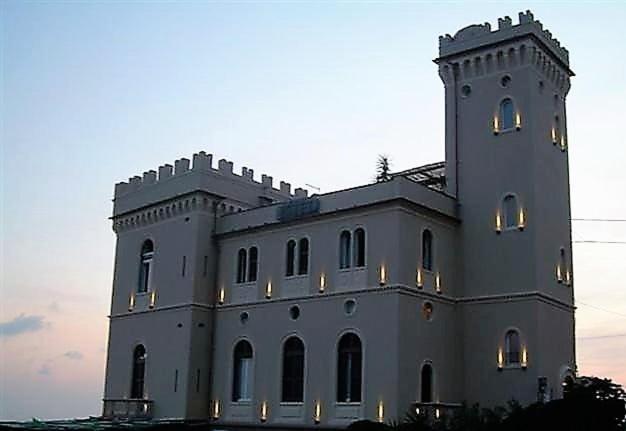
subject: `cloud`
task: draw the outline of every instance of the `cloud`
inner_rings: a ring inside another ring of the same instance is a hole
[[[23,313],[10,321],[0,322],[0,337],[7,337],[16,336],[25,333],[38,331],[44,328],[45,325],[43,316],[32,315],[28,316]]]
[[[39,376],[40,375],[47,376],[51,375],[52,371],[50,366],[47,364],[43,364],[38,371]]]
[[[80,360],[84,357],[82,353],[78,351],[69,351],[65,353],[64,354],[63,356],[73,360]]]
[[[53,312],[59,312],[60,310],[60,308],[57,302],[55,301],[48,306],[48,309]]]

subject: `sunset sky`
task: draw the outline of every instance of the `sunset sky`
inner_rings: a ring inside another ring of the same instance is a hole
[[[573,218],[626,219],[626,135],[623,131],[626,94],[626,3],[504,2],[493,3],[353,2],[239,2],[5,1],[0,3],[2,87],[0,108],[2,163],[0,170],[0,420],[100,415],[115,239],[109,220],[114,183],[202,150],[234,161],[236,171],[244,165],[300,187],[310,183],[325,192],[371,182],[378,153],[389,154],[394,171],[444,159],[443,87],[432,60],[437,56],[438,36],[474,23],[490,22],[496,28],[497,18],[530,9],[569,50],[574,77],[567,107]],[[626,382],[626,244],[575,243],[574,249],[578,371]],[[626,241],[626,222],[573,222],[573,240]]]

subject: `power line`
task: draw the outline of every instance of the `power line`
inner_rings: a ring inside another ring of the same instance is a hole
[[[573,218],[570,220],[574,221],[595,222],[626,222],[626,219],[618,219],[598,218]]]
[[[622,333],[624,334],[611,334],[603,335],[589,336],[585,336],[577,337],[577,339],[582,340],[600,339],[619,338],[626,337],[626,333]]]
[[[626,241],[605,241],[587,240],[574,240],[573,243],[592,244],[626,244]]]
[[[584,305],[588,307],[589,307],[612,314],[626,318],[626,314],[624,314],[610,310],[600,307],[598,307],[578,300],[577,299],[576,304]]]

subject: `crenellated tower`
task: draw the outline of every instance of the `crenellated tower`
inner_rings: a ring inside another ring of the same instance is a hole
[[[570,68],[568,51],[528,11],[519,15],[519,23],[514,25],[509,17],[499,19],[497,31],[488,24],[466,26],[455,34],[440,37],[439,57],[436,61],[445,89],[446,155],[447,192],[458,199],[462,221],[460,232],[462,260],[465,333],[466,398],[489,404],[494,400],[515,398],[523,402],[533,401],[538,397],[558,396],[563,375],[575,369],[574,344],[573,280],[571,258],[570,212],[567,135],[565,101],[573,74]],[[475,351],[493,351],[493,361],[487,364]],[[484,384],[496,386],[485,392]]]
[[[171,165],[167,164],[115,185],[113,227],[117,236],[105,389],[104,416],[203,419],[209,417],[213,333],[215,324],[215,312],[218,245],[213,236],[217,219],[247,209],[307,196],[307,192],[299,187],[292,195],[291,184],[281,181],[279,189],[274,188],[272,176],[262,175],[261,182],[255,180],[253,170],[243,166],[241,176],[233,172],[233,163],[225,159],[219,160],[217,169],[212,167],[212,154],[201,152],[193,155],[193,163],[184,157]]]

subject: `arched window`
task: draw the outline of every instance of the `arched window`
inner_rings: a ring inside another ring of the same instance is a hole
[[[258,247],[251,247],[248,252],[249,256],[248,273],[248,281],[253,282],[257,281],[258,267]]]
[[[518,208],[517,200],[515,196],[510,194],[505,196],[503,200],[503,204],[504,224],[505,228],[513,228],[517,226],[517,222]]]
[[[282,394],[281,402],[303,402],[304,392],[304,376],[305,350],[303,342],[297,337],[291,337],[284,343],[283,350]]]
[[[515,125],[515,119],[514,106],[513,101],[509,98],[505,98],[500,104],[499,110],[500,122],[502,130],[512,129]]]
[[[433,265],[433,239],[432,234],[430,230],[426,229],[422,235],[422,266],[424,270],[432,271]]]
[[[433,390],[433,373],[432,366],[428,363],[423,365],[421,372],[421,402],[426,403],[432,402],[433,398],[432,394]]]
[[[140,268],[139,277],[138,292],[142,293],[148,291],[150,287],[151,281],[151,274],[152,264],[154,252],[154,246],[152,240],[146,240],[142,246],[140,260]]]
[[[339,248],[340,256],[339,261],[340,269],[345,269],[350,267],[351,247],[351,233],[346,230],[341,232],[340,239],[340,250]]]
[[[352,333],[347,333],[341,337],[338,347],[337,382],[337,402],[361,402],[362,356],[362,351],[361,342],[358,336]]]
[[[237,344],[234,351],[233,376],[232,402],[247,401],[251,400],[252,374],[252,368],[253,352],[252,347],[249,342],[245,340],[241,340]]]
[[[505,361],[507,365],[516,364],[520,364],[520,358],[521,354],[519,333],[515,330],[508,330],[505,336]]]
[[[244,283],[246,280],[246,266],[247,254],[246,250],[242,248],[238,251],[237,270],[237,277],[236,279],[237,283]]]
[[[144,398],[144,386],[145,372],[146,350],[144,346],[140,344],[135,347],[133,354],[132,383],[131,381],[131,398],[138,399]]]
[[[286,265],[286,269],[285,276],[293,276],[295,272],[295,258],[296,240],[289,240],[287,244]]]
[[[357,228],[354,232],[354,263],[355,267],[365,267],[365,232],[363,228]]]
[[[299,242],[298,266],[298,275],[304,275],[308,273],[309,255],[309,240],[306,238],[301,238]]]

